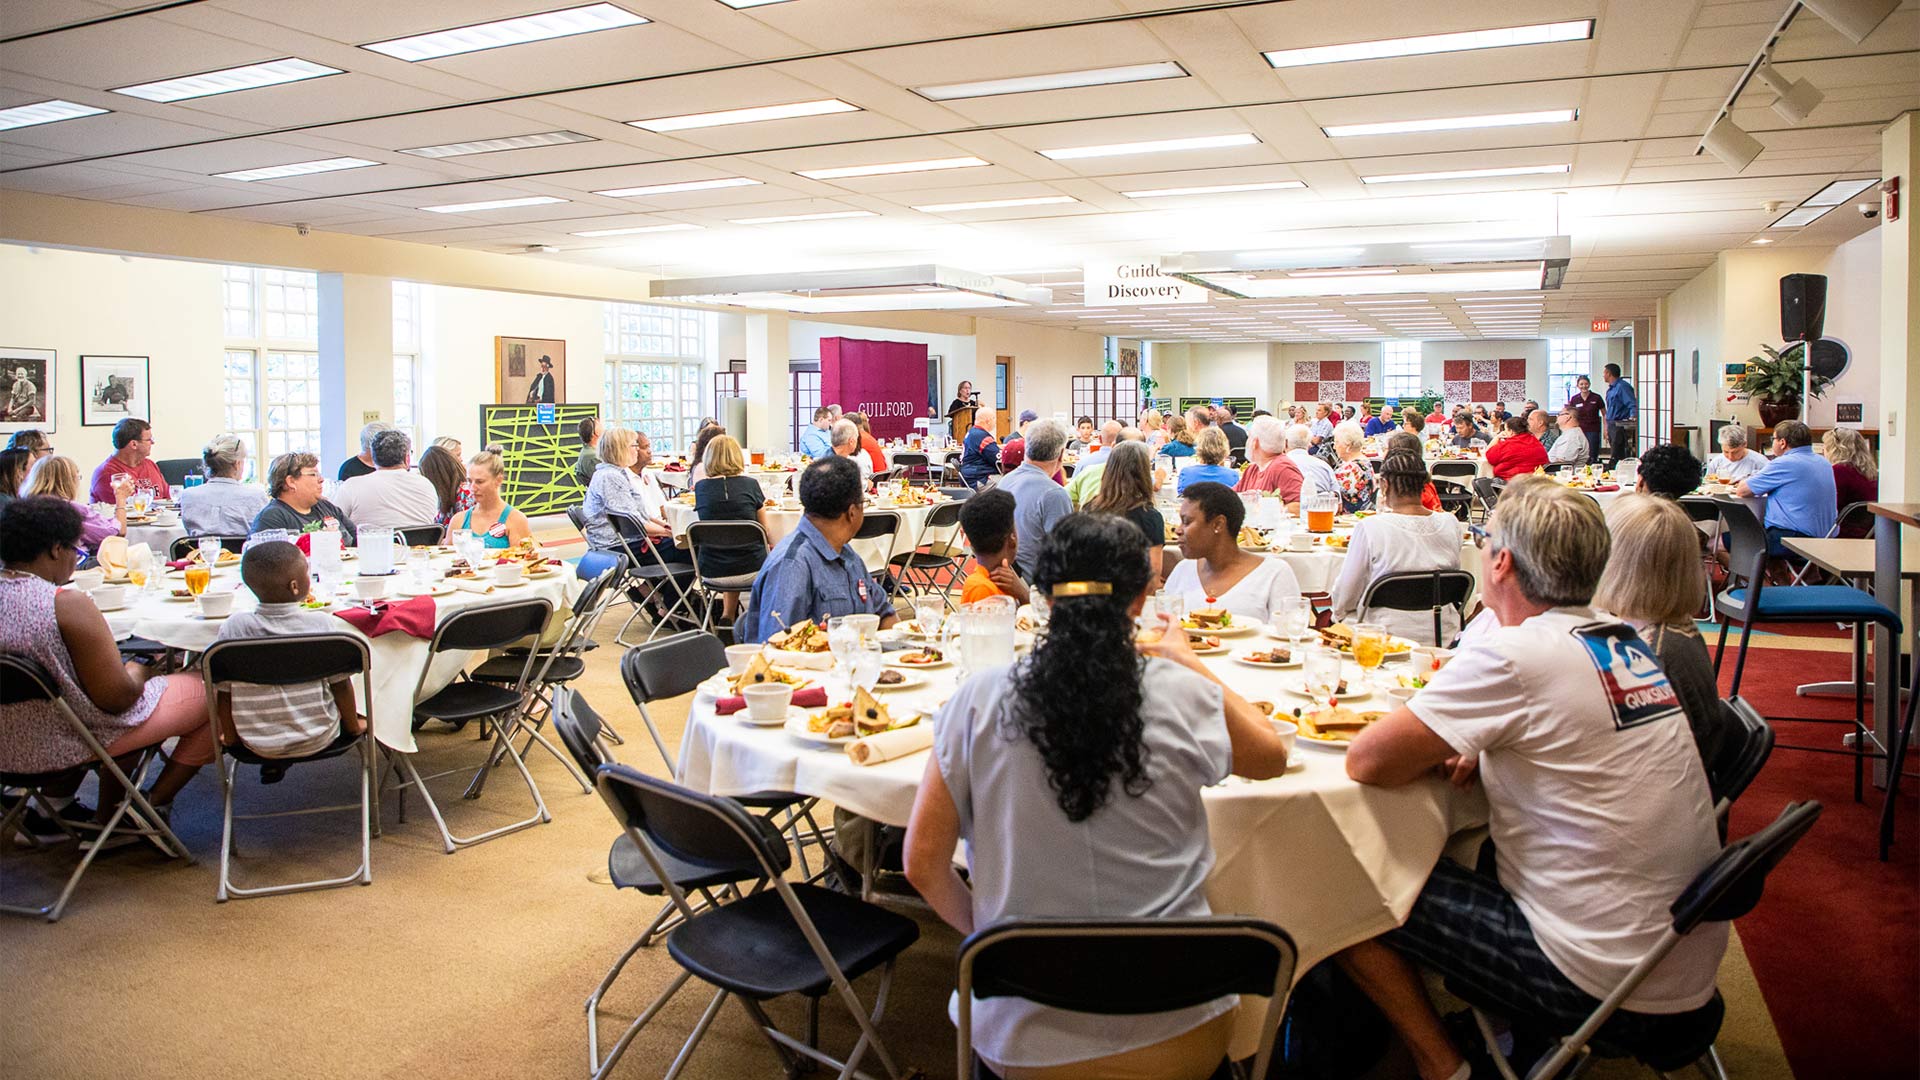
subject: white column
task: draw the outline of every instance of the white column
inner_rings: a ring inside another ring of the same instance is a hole
[[[775,452],[791,451],[789,360],[789,317],[782,313],[748,314],[745,318],[746,390],[748,406],[747,447]]]
[[[318,275],[322,434],[322,473],[331,477],[339,462],[358,453],[358,432],[364,424],[377,420],[392,421],[394,414],[392,375],[393,338],[392,279],[358,274],[323,273]]]
[[[1920,502],[1920,438],[1915,437],[1914,424],[1920,421],[1920,380],[1914,369],[1920,365],[1920,245],[1916,245],[1915,189],[1920,177],[1920,113],[1909,112],[1898,118],[1883,132],[1883,178],[1899,178],[1901,209],[1900,220],[1880,224],[1882,259],[1881,286],[1880,410],[1879,497],[1886,502]],[[1917,542],[1910,532],[1908,543]]]

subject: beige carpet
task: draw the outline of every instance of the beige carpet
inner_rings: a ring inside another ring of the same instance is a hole
[[[200,861],[190,866],[166,862],[148,848],[102,855],[59,924],[0,918],[0,1076],[25,1078],[404,1077],[570,1077],[587,1069],[583,1001],[609,965],[654,915],[660,902],[588,880],[603,864],[616,827],[597,797],[583,794],[553,759],[536,750],[531,765],[554,815],[553,822],[447,856],[417,799],[402,825],[389,798],[371,886],[215,904],[219,827],[217,787],[207,771],[180,797],[175,824]],[[899,1061],[936,1077],[952,1076],[952,1032],[944,1014],[958,936],[915,904],[901,904],[922,923],[923,937],[902,959],[882,1032]],[[243,824],[243,873],[319,876],[351,863],[356,849],[347,814]],[[1718,1045],[1731,1074],[1744,1080],[1791,1076],[1757,988],[1736,942],[1721,971],[1729,1016]],[[777,1060],[736,1004],[727,1005],[683,1075],[709,1079],[778,1076]],[[614,648],[595,651],[581,691],[627,738],[622,760],[655,773],[663,766],[617,676]],[[616,1076],[662,1076],[711,995],[691,983],[634,1043]],[[458,798],[464,778],[447,777],[433,786],[456,831],[479,831],[527,813],[526,791],[503,773],[477,802]],[[243,807],[352,798],[352,772],[338,762],[295,770],[277,787],[244,776]],[[607,1043],[678,970],[658,945],[637,956],[608,998]],[[10,900],[47,883],[68,857],[29,854],[0,861],[0,888]],[[424,756],[440,768],[475,764],[483,750],[470,734],[424,736]],[[839,1052],[851,1045],[853,1024],[829,1002],[823,1010],[823,1046]],[[675,747],[686,707],[683,700],[653,710]],[[772,1014],[793,1032],[803,1031],[804,1008],[776,1002]],[[1640,1076],[1638,1068],[1613,1065],[1591,1075]],[[1406,1075],[1392,1059],[1381,1075]],[[857,987],[871,998],[873,977]]]

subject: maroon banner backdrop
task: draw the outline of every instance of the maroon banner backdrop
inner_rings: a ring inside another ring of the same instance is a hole
[[[924,344],[827,337],[820,339],[821,402],[841,404],[843,411],[860,411],[868,416],[873,435],[878,439],[906,438],[913,432],[913,420],[925,411],[928,347]]]

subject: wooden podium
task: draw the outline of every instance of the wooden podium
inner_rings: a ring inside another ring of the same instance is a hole
[[[953,409],[949,414],[951,435],[956,443],[964,441],[968,429],[972,427],[977,409],[971,405]]]

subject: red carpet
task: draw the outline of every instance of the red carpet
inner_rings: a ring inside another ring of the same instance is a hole
[[[1853,803],[1851,758],[1777,749],[1765,769],[1733,809],[1731,835],[1746,835],[1772,821],[1787,803],[1812,798],[1825,804],[1821,821],[1771,875],[1763,902],[1736,926],[1791,1065],[1798,1080],[1875,1080],[1920,1077],[1920,846],[1920,804],[1911,775],[1903,781],[1895,845],[1887,864],[1877,860],[1877,834],[1882,792],[1868,784],[1863,805]],[[1743,678],[1742,693],[1763,715],[1851,717],[1851,700],[1797,697],[1793,686],[1813,680],[1847,678],[1848,653],[1754,648]],[[1780,742],[1838,747],[1845,726],[1788,722],[1777,726]],[[1726,692],[1736,652],[1730,644],[1721,682]]]

